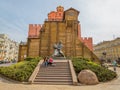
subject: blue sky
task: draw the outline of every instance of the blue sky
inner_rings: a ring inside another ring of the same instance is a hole
[[[81,28],[82,36],[85,37],[93,37],[93,43],[98,43],[104,40],[110,40],[112,39],[120,36],[120,0],[0,0],[0,33],[3,33],[8,34],[11,39],[19,42],[20,41],[26,41],[26,40],[28,33],[28,25],[31,24],[43,24],[45,19],[46,17],[47,19],[47,14],[51,11],[57,10],[56,9],[56,7],[60,5],[64,7],[65,9],[65,10],[70,8],[71,7],[72,7],[80,11],[79,20],[81,24]]]

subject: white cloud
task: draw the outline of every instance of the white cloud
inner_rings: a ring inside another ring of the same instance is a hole
[[[108,40],[113,39],[113,35],[117,36],[116,37],[120,36],[120,9],[119,11],[120,7],[120,0],[85,0],[81,2],[80,3],[84,4],[79,8],[83,8],[81,13],[82,15],[81,17],[80,15],[80,20],[81,20],[83,36],[92,36],[94,40],[94,43],[97,43],[104,40]]]
[[[63,5],[65,8],[65,10],[71,7],[72,7],[80,11],[79,20],[80,20],[82,29],[81,28],[82,34],[82,36],[93,37],[94,43],[97,43],[104,40],[108,40],[113,39],[113,35],[115,35],[115,37],[120,36],[120,9],[120,0],[70,0],[72,1],[66,0],[60,0],[62,1],[57,0],[53,0],[49,3],[45,3],[48,1],[46,0],[42,1],[42,4],[40,0],[33,0],[35,1],[30,0],[26,0],[14,1],[16,0],[10,1],[4,0],[0,2],[0,32],[5,32],[10,34],[11,37],[13,33],[15,36],[16,34],[15,39],[19,40],[19,41],[24,39],[25,40],[27,36],[28,30],[28,24],[33,23],[43,23],[44,19],[47,18],[47,12],[48,14],[51,10],[55,10],[57,5]],[[13,32],[9,32],[12,31],[14,31]],[[13,36],[12,38],[14,38]]]

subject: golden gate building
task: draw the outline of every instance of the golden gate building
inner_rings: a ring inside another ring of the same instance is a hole
[[[83,57],[88,58],[94,60],[98,60],[98,59],[94,53],[92,52],[93,48],[92,43],[92,38],[85,38],[81,37],[81,30],[80,23],[78,20],[79,11],[73,8],[69,8],[69,9],[64,11],[64,9],[62,6],[58,6],[56,11],[53,11],[48,14],[48,19],[45,20],[43,25],[39,24],[31,24],[29,25],[29,29],[27,43],[21,43],[19,47],[19,61],[24,60],[25,57],[32,57],[47,56],[51,56],[54,52],[53,44],[54,46],[54,44],[59,42],[60,41],[62,42],[63,46],[62,50],[66,58],[67,57]]]

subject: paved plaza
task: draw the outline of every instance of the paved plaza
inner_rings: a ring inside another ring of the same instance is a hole
[[[41,85],[37,84],[37,85],[24,84],[20,84],[16,82],[12,82],[4,79],[2,78],[0,78],[0,90],[120,90],[120,68],[117,68],[118,78],[113,80],[109,82],[103,83],[101,83],[97,85],[91,85],[87,86],[85,85],[79,86],[65,85]]]
[[[5,67],[13,65],[11,64],[16,64],[14,63],[3,63],[5,64],[0,64],[0,67]]]

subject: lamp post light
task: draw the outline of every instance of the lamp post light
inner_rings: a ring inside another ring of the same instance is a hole
[[[108,54],[105,52],[102,53],[102,55],[104,56],[105,59],[106,59],[106,55]],[[106,60],[105,60],[106,61]]]
[[[101,62],[101,66],[103,66],[106,61],[106,54],[107,56],[106,52],[102,52],[102,57]]]

